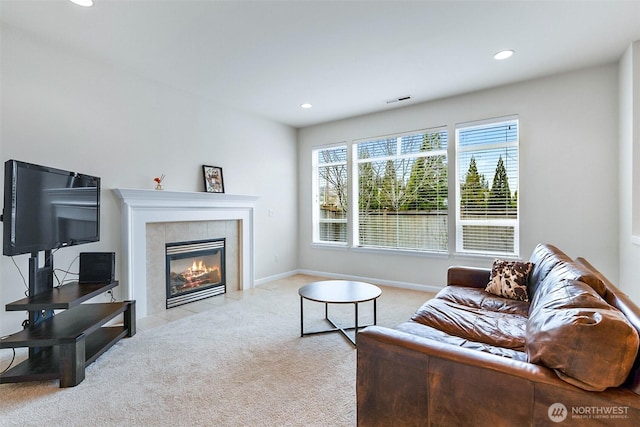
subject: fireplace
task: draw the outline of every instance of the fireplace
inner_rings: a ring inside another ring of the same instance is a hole
[[[122,274],[120,290],[123,299],[136,300],[136,318],[140,319],[166,310],[166,243],[171,242],[219,238],[226,237],[226,289],[239,290],[249,289],[255,287],[254,270],[254,214],[258,197],[254,196],[220,193],[145,190],[116,188],[112,190],[120,200],[122,231]]]
[[[166,305],[167,309],[199,300],[226,293],[225,268],[225,238],[182,242],[166,243]]]

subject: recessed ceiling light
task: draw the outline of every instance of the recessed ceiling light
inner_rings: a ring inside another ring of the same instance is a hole
[[[514,54],[514,50],[505,50],[498,52],[494,55],[494,59],[499,60],[501,60],[506,59],[510,57]]]
[[[93,0],[69,0],[72,2],[77,5],[85,7],[89,7],[93,5]]]
[[[312,108],[313,105],[309,103],[304,103],[299,106],[304,109],[308,109]]]

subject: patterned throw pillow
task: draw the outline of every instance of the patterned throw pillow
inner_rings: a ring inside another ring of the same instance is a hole
[[[530,273],[534,266],[532,262],[509,261],[499,259],[494,261],[491,273],[490,280],[485,289],[486,291],[495,295],[517,300],[528,301],[527,285]]]

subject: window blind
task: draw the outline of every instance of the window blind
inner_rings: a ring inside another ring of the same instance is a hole
[[[448,251],[448,218],[447,133],[444,127],[362,141],[356,141],[353,146],[357,181],[357,193],[354,198],[358,209],[354,211],[354,244],[363,247],[428,251]]]
[[[347,199],[348,195],[347,186],[347,146],[332,147],[313,151],[314,181],[314,212],[313,216],[314,230],[314,242],[334,243],[347,244]]]
[[[519,142],[518,119],[473,125],[464,125],[456,128],[457,183],[456,212],[456,252],[508,255],[518,255],[519,249],[518,187],[519,173],[518,146]]]

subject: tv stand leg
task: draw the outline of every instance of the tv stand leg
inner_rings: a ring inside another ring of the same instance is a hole
[[[124,313],[124,326],[127,331],[127,337],[133,337],[136,333],[136,316],[135,305],[136,301],[134,300],[132,301],[126,301],[128,304],[128,306]]]
[[[59,347],[59,361],[60,383],[60,388],[72,387],[77,385],[85,379],[85,336],[84,334],[77,337],[63,340]]]

